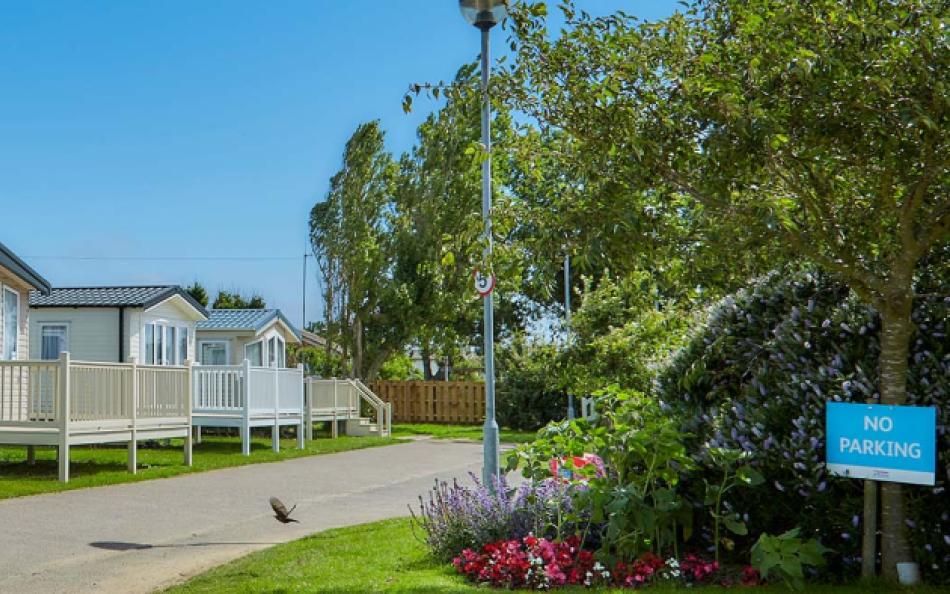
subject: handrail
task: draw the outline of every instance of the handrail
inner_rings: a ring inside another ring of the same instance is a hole
[[[352,389],[347,391],[350,398],[353,391],[375,411],[377,425],[381,436],[387,436],[391,434],[392,418],[392,406],[380,398],[358,379],[346,378],[341,379],[335,378],[321,378],[312,376],[305,379],[308,385],[317,385],[321,382],[333,382],[334,387],[340,385],[347,386]],[[347,409],[353,408],[358,411],[359,407],[352,402],[346,402]],[[307,406],[309,410],[314,408],[314,403],[312,399],[308,399]],[[335,402],[334,409],[340,408],[340,404]]]
[[[391,435],[391,404],[384,401],[374,393],[359,379],[353,379],[353,384],[357,389],[359,393],[373,405],[377,412],[377,421],[380,431],[380,436],[385,437]]]

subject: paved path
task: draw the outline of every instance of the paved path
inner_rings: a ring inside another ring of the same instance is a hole
[[[32,593],[89,592],[144,593],[180,581],[203,570],[267,546],[295,539],[316,531],[407,514],[407,506],[432,485],[435,478],[465,477],[468,471],[479,472],[481,456],[480,443],[424,440],[403,444],[201,473],[164,479],[5,500],[0,501],[0,592]],[[302,523],[281,525],[272,518],[267,501],[274,494],[289,504],[299,503],[295,515]]]

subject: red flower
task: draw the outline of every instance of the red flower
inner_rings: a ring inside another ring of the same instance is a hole
[[[740,583],[744,586],[756,586],[762,583],[761,575],[757,569],[751,566],[745,566],[740,575]]]

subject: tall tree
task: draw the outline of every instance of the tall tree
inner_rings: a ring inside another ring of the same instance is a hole
[[[392,294],[390,255],[386,222],[387,207],[390,203],[396,169],[391,156],[384,148],[384,134],[376,120],[359,126],[347,143],[344,152],[342,169],[331,178],[331,186],[324,203],[316,204],[311,213],[310,230],[314,253],[321,258],[324,271],[332,270],[332,274],[325,286],[330,287],[328,311],[336,311],[342,341],[348,348],[354,377],[373,379],[390,354],[402,346],[401,335],[404,331],[398,315],[390,315],[393,303],[397,296]]]
[[[599,19],[577,11],[570,0],[562,4],[568,23],[564,34],[553,42],[545,30],[543,3],[525,3],[514,14],[513,44],[517,53],[506,92],[516,107],[581,143],[580,157],[605,178],[636,188],[648,188],[666,201],[687,201],[690,209],[738,222],[749,231],[813,261],[844,280],[881,315],[882,329],[879,375],[880,402],[896,405],[905,402],[914,278],[919,260],[950,240],[948,116],[950,53],[946,30],[949,6],[941,0],[897,0],[890,2],[823,0],[795,3],[772,0],[700,0],[662,22],[645,24],[622,12]],[[883,572],[894,579],[898,562],[911,560],[904,524],[903,487],[896,483],[881,483]],[[876,495],[876,482],[866,486],[869,504]],[[589,226],[611,223],[591,217]],[[728,265],[733,254],[722,254],[723,265]]]
[[[482,265],[482,237],[479,143],[480,139],[480,98],[477,72],[472,64],[460,69],[453,83],[456,92],[446,96],[445,105],[428,116],[417,130],[417,145],[400,160],[400,182],[394,198],[392,221],[395,250],[394,277],[409,297],[407,312],[411,317],[414,330],[413,339],[420,347],[426,379],[434,379],[431,369],[433,359],[444,360],[457,354],[460,346],[473,343],[481,312],[480,300],[472,288],[472,271]],[[493,132],[496,140],[501,143],[510,132],[507,113],[495,113]],[[501,187],[506,169],[499,159],[498,167],[494,168],[496,187]]]

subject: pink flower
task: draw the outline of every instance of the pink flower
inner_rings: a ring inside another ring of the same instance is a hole
[[[566,581],[566,576],[558,565],[554,563],[551,563],[545,566],[545,574],[553,585],[563,585]]]

